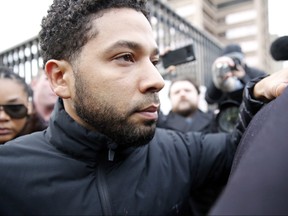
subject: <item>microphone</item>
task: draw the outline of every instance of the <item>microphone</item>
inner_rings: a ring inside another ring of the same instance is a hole
[[[288,60],[288,36],[283,36],[278,38],[273,42],[272,43],[270,47],[270,53],[273,59],[277,61],[283,61]]]

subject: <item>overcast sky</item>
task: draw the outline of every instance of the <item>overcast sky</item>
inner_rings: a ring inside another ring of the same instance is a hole
[[[0,36],[0,52],[10,48],[33,37],[37,35],[40,29],[41,18],[45,15],[49,6],[53,0],[0,0],[0,21],[1,31]],[[274,34],[283,35],[288,35],[288,26],[285,24],[288,19],[288,14],[287,10],[288,6],[288,0],[269,0],[270,19],[270,32]]]
[[[0,52],[14,46],[31,38],[37,35],[40,30],[40,24],[43,16],[46,15],[47,10],[50,4],[52,4],[53,0],[0,0],[0,24],[1,28],[0,39]]]

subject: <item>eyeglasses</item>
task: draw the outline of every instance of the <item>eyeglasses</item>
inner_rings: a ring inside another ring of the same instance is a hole
[[[6,105],[0,105],[0,107],[3,107],[3,109],[7,115],[8,114],[11,118],[15,119],[19,119],[23,118],[27,116],[28,110],[26,106],[22,104],[8,104]],[[2,110],[1,108],[0,111]]]

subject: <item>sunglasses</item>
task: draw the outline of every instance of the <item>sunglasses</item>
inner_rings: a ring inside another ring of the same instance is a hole
[[[11,118],[15,119],[19,119],[23,118],[27,116],[28,110],[26,106],[22,104],[8,104],[6,105],[0,105],[0,107],[3,107],[3,109],[7,115],[8,114]]]

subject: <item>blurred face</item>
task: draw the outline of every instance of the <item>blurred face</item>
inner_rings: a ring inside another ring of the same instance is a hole
[[[174,83],[173,84],[170,89],[170,98],[172,109],[172,111],[182,116],[187,117],[192,115],[198,108],[199,95],[194,85],[188,81],[178,81]]]
[[[38,114],[47,122],[49,121],[50,117],[57,99],[57,95],[53,92],[51,88],[48,80],[45,74],[43,73],[36,81],[35,79],[33,84],[32,82],[33,95],[35,108]]]
[[[74,68],[74,86],[70,89],[75,89],[71,98],[73,107],[67,109],[72,117],[87,127],[100,132],[106,135],[119,144],[127,146],[143,145],[150,141],[153,137],[158,116],[159,103],[158,92],[164,87],[164,82],[155,65],[159,59],[157,46],[153,36],[152,28],[143,14],[130,9],[111,9],[102,16],[94,21],[93,26],[98,31],[97,35],[84,46],[79,57],[75,62]]]
[[[235,63],[232,58],[231,58],[227,56],[223,56],[218,58],[214,61],[212,68],[213,71],[212,76],[213,81],[216,87],[224,92],[230,92],[243,88],[242,83],[238,80],[244,77],[246,73],[244,69],[241,65],[237,65],[235,70],[230,70],[231,67],[235,67]]]
[[[27,116],[18,119],[14,118],[6,112],[5,111],[2,105],[9,105],[22,104],[26,106],[27,108],[29,107],[28,102],[28,97],[23,88],[17,81],[8,79],[0,79],[0,143],[2,144],[14,138],[21,132],[25,125],[27,121]],[[11,110],[15,112],[18,111],[15,107]],[[30,109],[29,109],[27,114],[31,113],[30,112]]]

